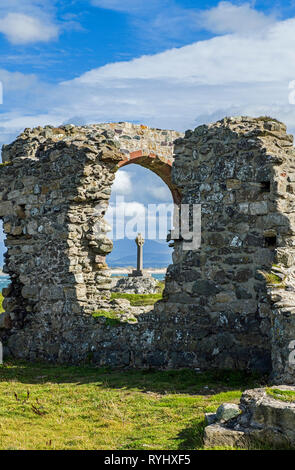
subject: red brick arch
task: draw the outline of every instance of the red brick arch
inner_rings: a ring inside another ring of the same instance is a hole
[[[145,156],[141,150],[131,152],[125,159],[123,159],[118,165],[119,168],[126,166],[133,163],[139,165],[152,171],[160,177],[166,184],[169,188],[171,192],[173,200],[175,204],[180,204],[181,200],[181,195],[179,189],[175,187],[172,182],[171,174],[172,168],[172,163],[170,160],[163,158],[159,158],[155,153],[151,153]]]

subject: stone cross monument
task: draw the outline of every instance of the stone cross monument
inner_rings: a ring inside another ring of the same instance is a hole
[[[132,271],[132,274],[129,276],[143,276],[145,275],[143,271],[143,246],[145,241],[141,233],[139,233],[136,238],[135,241],[135,242],[137,246],[137,269]]]
[[[140,232],[135,240],[135,241],[137,245],[137,270],[140,275],[143,275],[143,246],[145,241]]]

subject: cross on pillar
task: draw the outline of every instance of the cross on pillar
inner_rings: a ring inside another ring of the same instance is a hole
[[[146,277],[149,276],[148,274],[143,272],[143,246],[145,241],[141,233],[139,233],[136,238],[135,242],[137,246],[137,269],[132,271],[132,273],[128,275],[132,277],[137,276],[142,276]]]
[[[140,232],[135,240],[135,241],[137,245],[137,270],[140,275],[143,275],[143,246],[145,241]]]

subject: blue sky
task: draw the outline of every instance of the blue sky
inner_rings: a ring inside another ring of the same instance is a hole
[[[126,120],[159,127],[167,127],[182,130],[232,114],[272,114],[286,121],[291,130],[295,129],[294,107],[288,104],[288,83],[295,78],[295,52],[294,43],[295,1],[233,1],[160,0],[11,0],[0,6],[0,45],[1,55],[0,78],[4,86],[4,102],[0,109],[0,143],[9,142],[23,127],[70,122],[78,124],[92,122]]]
[[[1,67],[13,72],[21,72],[25,74],[36,74],[46,82],[56,83],[78,77],[89,70],[114,62],[128,60],[147,54],[155,54],[174,47],[180,47],[198,41],[213,38],[217,34],[202,26],[202,13],[223,4],[229,3],[238,8],[247,5],[255,12],[282,20],[295,15],[295,1],[283,1],[271,2],[267,1],[245,2],[235,1],[229,2],[186,0],[125,0],[63,0],[59,1],[39,0],[12,0],[0,7],[0,19],[13,29],[14,24],[17,20],[16,15],[23,15],[39,20],[40,34],[33,37],[9,34],[2,25],[0,37]],[[51,29],[46,36],[41,33],[43,25]],[[26,20],[23,16],[23,23],[19,22],[19,28],[26,29]],[[10,23],[6,20],[8,15],[14,15]]]
[[[220,119],[226,115],[271,115],[286,122],[290,131],[295,132],[295,106],[289,102],[289,82],[295,79],[295,1],[259,1],[133,0],[12,0],[0,3],[0,46],[1,54],[0,77],[4,90],[4,101],[0,108],[0,144],[11,142],[23,128],[48,124],[57,125],[65,123],[84,124],[109,121],[129,121],[162,128],[173,128],[180,131]],[[118,173],[117,187],[130,189],[125,191],[128,202],[157,202],[150,192],[139,201],[133,196],[139,193],[145,177],[132,168]],[[150,187],[161,187],[161,181],[151,174]]]

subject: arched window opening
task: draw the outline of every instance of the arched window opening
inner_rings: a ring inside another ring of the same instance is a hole
[[[174,204],[172,191],[161,177],[152,171],[137,164],[131,164],[118,170],[112,187],[112,191],[108,209],[105,218],[112,230],[108,235],[113,242],[113,249],[106,259],[107,264],[112,271],[112,300],[129,300],[132,306],[141,308],[152,306],[156,301],[161,299],[164,286],[165,273],[168,265],[172,263],[172,248],[167,241],[167,235],[172,226]],[[139,233],[143,242],[143,247],[139,248],[136,242]],[[142,249],[142,273],[138,264],[138,258]]]

